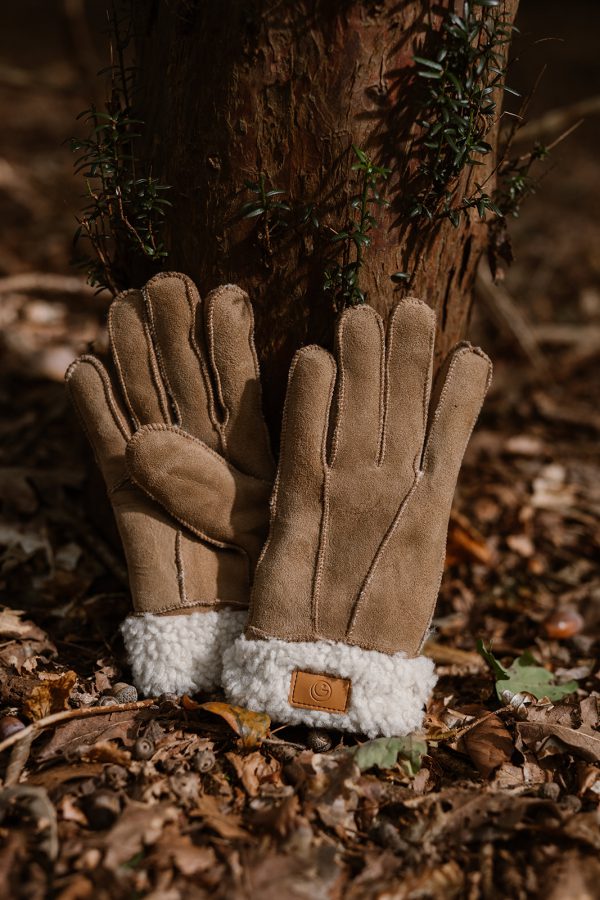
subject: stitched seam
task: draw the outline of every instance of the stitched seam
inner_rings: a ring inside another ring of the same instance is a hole
[[[234,469],[243,477],[256,481],[269,487],[271,486],[271,482],[246,473],[241,471],[222,455],[218,453],[198,437],[184,430],[178,426],[164,423],[153,423],[144,426],[131,437],[128,442],[132,446],[143,439],[143,436],[150,431],[165,431],[178,434],[185,439],[198,444],[207,452],[215,458],[223,467]]]
[[[431,392],[433,368],[433,356],[435,340],[435,327],[430,334],[429,344],[428,348],[429,360],[427,374],[423,387],[422,408],[422,438],[413,461],[413,467],[416,473],[422,470],[421,460],[423,456],[426,438],[428,412]]]
[[[178,605],[171,604],[145,611],[138,611],[128,614],[138,617],[150,614],[158,614],[174,610],[194,608],[198,606],[205,607],[201,612],[232,608],[233,611],[239,611],[243,612],[248,608],[243,602],[229,601],[223,601],[218,599],[202,600],[196,600],[188,599],[187,603],[182,603]]]
[[[385,429],[387,376],[385,332],[382,319],[378,316],[378,322],[381,342],[379,355],[380,361],[379,413],[379,430],[376,457],[376,466],[379,467],[383,459],[385,443]]]
[[[389,399],[391,379],[389,373],[390,366],[396,334],[396,318],[405,307],[424,308],[431,311],[431,307],[419,299],[412,297],[408,297],[398,303],[392,313],[388,335],[386,362],[387,384],[385,420],[385,436],[386,444],[389,425]],[[416,474],[419,470],[419,464],[422,456],[425,441],[428,411],[431,388],[433,364],[433,353],[435,341],[435,327],[430,330],[428,349],[428,367],[427,376],[423,385],[422,410],[422,438],[413,460],[413,470]],[[380,461],[380,465],[385,457],[385,453]]]
[[[161,350],[157,339],[153,307],[149,292],[149,287],[154,282],[154,278],[143,287],[143,299],[149,326],[149,330],[158,368],[163,385],[169,399],[172,410],[175,415],[176,424],[181,424],[181,414],[177,400],[170,383],[163,360]],[[167,419],[172,418],[169,415]]]
[[[281,479],[281,472],[286,455],[286,444],[288,429],[289,409],[288,398],[290,394],[289,388],[297,365],[301,357],[316,349],[320,352],[326,352],[316,345],[309,345],[296,352],[292,360],[288,374],[287,387],[282,417],[280,453],[269,505],[270,516],[269,527],[269,532],[259,557],[256,568],[260,565],[267,553],[271,543],[277,515],[277,503]],[[336,372],[335,363],[332,372],[332,385],[330,389],[330,404]],[[251,597],[250,608],[250,617],[251,619],[255,603]],[[327,433],[327,427],[324,432]]]
[[[327,464],[327,439],[329,428],[329,419],[331,404],[336,380],[334,372],[334,377],[331,378],[327,406],[327,414],[325,419],[322,437],[321,454],[322,473],[321,496],[322,509],[319,530],[317,552],[313,574],[313,581],[311,595],[311,628],[314,635],[319,636],[319,604],[325,556],[328,545],[328,533],[330,508],[329,499],[329,493],[331,470]]]
[[[127,427],[120,414],[115,402],[111,385],[106,371],[98,359],[91,355],[83,355],[73,362],[69,367],[66,373],[65,378],[70,396],[80,418],[82,426],[95,453],[95,449],[76,398],[76,393],[69,384],[71,378],[78,364],[85,362],[91,364],[100,377],[102,384],[106,401],[110,411],[119,430],[125,441],[129,440],[131,436],[131,432]]]
[[[235,550],[243,554],[249,564],[248,556],[245,550],[240,546],[220,541],[207,535],[196,528],[182,517],[178,516],[171,510],[167,510],[168,514],[196,536],[210,545],[215,546],[221,549],[230,549]],[[142,486],[135,479],[134,473],[129,473],[133,482],[144,494],[152,499],[162,509],[166,509],[162,503],[149,488],[146,484]],[[154,427],[167,429],[171,426],[158,426],[146,426],[152,428]],[[139,432],[129,441],[130,445],[141,432]]]
[[[313,635],[308,634],[302,635],[278,632],[276,636],[273,632],[267,632],[255,626],[247,625],[244,633],[247,640],[257,639],[263,641],[280,640],[286,643],[296,644],[303,643],[314,643],[316,639]],[[335,640],[320,636],[317,640],[335,644],[344,644],[362,649],[366,651],[381,653],[387,656],[394,656],[401,652],[405,658],[416,658],[408,655],[405,651],[400,651],[393,649],[383,649],[380,641],[376,644],[369,641],[364,641],[345,639],[343,641]]]
[[[185,587],[185,574],[183,562],[181,543],[182,534],[180,530],[177,530],[175,540],[175,561],[177,573],[177,578],[180,600],[183,605],[187,604],[187,597]]]
[[[141,424],[136,414],[128,394],[127,387],[123,372],[118,355],[115,350],[114,332],[113,325],[113,318],[116,302],[136,292],[132,290],[123,295],[119,295],[109,308],[108,319],[108,327],[109,343],[111,351],[111,355],[119,378],[120,386],[125,402],[131,416],[135,428],[138,428]]]
[[[169,399],[162,381],[159,364],[156,356],[156,352],[153,344],[151,331],[147,319],[143,325],[147,344],[151,373],[158,396],[160,408],[165,422],[168,423],[171,418],[171,411],[169,408]],[[173,404],[177,410],[177,405],[173,397]]]
[[[210,294],[205,303],[204,317],[206,326],[207,338],[206,342],[212,377],[213,377],[216,390],[217,399],[223,414],[223,419],[216,416],[216,405],[214,410],[215,416],[214,424],[218,431],[223,449],[223,455],[227,456],[227,446],[226,429],[230,416],[230,412],[224,401],[221,380],[219,370],[215,362],[214,345],[214,303],[210,301]]]
[[[492,378],[492,368],[490,360],[485,353],[467,342],[462,342],[453,352],[453,356],[450,365],[446,374],[443,387],[437,403],[436,409],[426,439],[421,470],[425,471],[428,460],[431,443],[431,437],[439,420],[443,406],[450,388],[451,375],[456,367],[459,359],[463,354],[474,352],[489,363],[488,375],[481,402],[479,406],[477,414],[474,418],[465,443],[465,450],[470,438],[480,412]]]
[[[313,581],[311,595],[311,628],[313,633],[316,637],[319,632],[319,604],[325,556],[328,548],[328,534],[330,507],[329,500],[330,470],[324,467],[322,489],[321,505],[322,505],[319,529],[317,552],[313,574]]]
[[[259,364],[254,337],[255,331],[255,320],[253,307],[247,292],[237,285],[227,284],[216,288],[210,292],[207,298],[207,303],[211,302],[212,309],[212,299],[235,292],[245,304],[250,316],[249,343],[258,393],[258,404],[257,415],[264,440],[263,449],[273,471],[276,466],[271,447],[270,437],[263,413],[263,395]]]
[[[214,393],[212,383],[200,348],[196,340],[195,334],[196,316],[201,305],[201,301],[196,288],[191,279],[181,273],[175,272],[163,272],[154,276],[144,287],[144,294],[149,312],[149,318],[156,348],[157,357],[163,378],[168,388],[170,398],[177,412],[178,420],[181,425],[181,414],[174,394],[166,374],[159,343],[156,338],[153,310],[149,290],[154,282],[163,279],[175,278],[182,282],[184,286],[186,300],[190,314],[190,325],[188,333],[188,338],[194,354],[198,360],[207,398],[209,420],[220,435],[214,403]]]
[[[419,471],[416,475],[408,492],[402,501],[395,516],[379,546],[369,568],[366,577],[354,603],[346,633],[346,639],[351,636],[357,620],[360,605],[373,578],[378,565],[410,501],[413,496],[420,481],[423,473]]]
[[[246,634],[252,634],[257,636],[262,640],[282,640],[286,642],[297,643],[311,643],[315,641],[315,636],[309,632],[300,635],[296,634],[290,634],[286,632],[278,632],[276,636],[272,631],[266,631],[249,623],[246,629]]]
[[[112,357],[119,377],[120,387],[130,414],[136,428],[140,427],[142,423],[137,414],[128,392],[127,382],[116,347],[115,334],[113,319],[117,306],[126,302],[135,295],[140,295],[142,302],[142,313],[146,312],[143,293],[135,289],[120,293],[110,306],[108,318],[108,328]],[[151,377],[157,395],[159,407],[164,420],[168,422],[170,418],[170,413],[168,407],[168,400],[157,369],[153,346],[147,322],[144,318],[141,323],[146,345],[147,355]]]
[[[461,461],[467,447],[483,406],[492,378],[493,368],[490,360],[485,353],[478,348],[464,342],[462,350],[456,353],[457,358],[460,352],[474,352],[489,362],[489,368],[485,386],[481,402],[476,415],[475,415],[464,446]],[[443,550],[438,565],[439,575],[435,594],[430,616],[425,630],[419,646],[419,653],[421,650],[427,637],[435,611],[435,604],[439,595],[444,573],[444,561],[446,553],[448,532],[446,528],[446,540],[444,541]],[[440,407],[448,380],[450,372],[448,372],[443,389],[436,408],[436,414]],[[429,438],[433,430],[433,422],[427,440],[427,444],[424,459],[423,470],[425,467],[425,460],[427,457],[427,450],[429,446]],[[434,422],[435,422],[437,415],[434,415]]]
[[[218,425],[226,426],[230,416],[229,410],[225,403],[223,395],[220,373],[215,361],[215,354],[214,350],[215,346],[214,333],[214,303],[209,295],[206,301],[205,306],[206,311],[207,347],[212,373],[215,383],[218,401],[223,411],[223,418]]]
[[[336,422],[333,434],[329,465],[334,466],[341,442],[340,435],[344,436],[348,429],[342,427],[345,417],[346,385],[346,378],[344,360],[344,330],[347,320],[351,315],[366,314],[374,317],[377,322],[380,334],[380,367],[379,428],[377,444],[376,459],[379,459],[383,434],[383,426],[382,409],[384,400],[382,394],[383,377],[385,362],[384,357],[385,337],[382,319],[371,306],[365,305],[361,307],[346,310],[340,318],[336,335],[336,356],[339,361],[338,392],[338,403],[336,413]]]
[[[342,356],[343,326],[348,314],[348,312],[342,314],[337,327],[335,346],[335,357],[339,362],[336,383],[336,406],[335,413],[336,419],[331,442],[331,446],[329,456],[329,465],[333,467],[337,455],[341,425],[345,403],[345,385],[346,379],[345,372],[345,368],[342,362]]]

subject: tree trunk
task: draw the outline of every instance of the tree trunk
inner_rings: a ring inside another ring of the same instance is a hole
[[[154,176],[171,186],[168,228],[169,268],[182,269],[196,280],[202,293],[224,281],[238,282],[250,293],[256,310],[258,348],[263,374],[267,413],[276,431],[290,358],[300,345],[314,341],[330,346],[335,308],[322,283],[332,253],[331,232],[343,227],[350,197],[356,193],[353,144],[392,170],[384,190],[390,205],[378,209],[372,245],[366,250],[360,281],[368,302],[385,316],[396,299],[411,294],[427,301],[439,314],[438,360],[466,331],[475,270],[486,241],[487,226],[475,212],[454,227],[446,217],[426,224],[406,218],[403,202],[415,172],[416,99],[419,88],[413,57],[438,40],[440,19],[427,2],[386,0],[228,0],[227,4],[214,0],[137,3],[139,112]],[[295,208],[314,207],[321,228],[305,228],[290,213],[292,224],[278,225],[276,217],[243,218],[239,210],[252,196],[244,182],[258,183],[262,173],[267,189],[280,189],[282,201]],[[487,155],[476,179],[492,183],[496,152]],[[395,285],[390,276],[396,272],[409,273],[410,279]],[[518,0],[507,0],[505,10],[514,17]],[[486,139],[495,146],[496,133]]]

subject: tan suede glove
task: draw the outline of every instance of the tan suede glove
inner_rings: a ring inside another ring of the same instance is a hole
[[[136,686],[147,695],[190,692],[216,687],[220,680],[222,651],[241,633],[246,617],[253,571],[268,528],[268,502],[274,471],[267,432],[262,415],[258,366],[254,347],[252,310],[245,292],[232,285],[216,289],[202,303],[192,282],[178,273],[156,275],[141,291],[129,291],[115,298],[109,312],[109,329],[114,369],[107,371],[94,356],[83,356],[72,364],[66,375],[68,390],[102,470],[126,554],[134,612],[123,622],[122,631]],[[207,466],[199,492],[193,473],[185,471],[185,449],[191,445]],[[227,528],[206,529],[189,524],[186,513],[199,511],[202,522],[227,522]],[[161,510],[160,503],[178,512],[180,524]],[[139,456],[147,460],[147,470],[136,465]],[[171,454],[173,440],[184,452]]]
[[[448,357],[429,402],[436,318],[432,310],[416,299],[398,303],[391,316],[386,340],[381,317],[367,305],[344,311],[338,324],[336,358],[315,345],[299,351],[291,367],[285,407],[280,461],[272,503],[270,534],[256,572],[246,632],[224,654],[223,685],[230,702],[268,713],[274,720],[354,731],[370,736],[406,734],[420,726],[425,702],[435,682],[433,662],[419,653],[430,626],[442,574],[449,513],[462,457],[490,381],[492,364],[482,351],[467,344],[458,345]]]

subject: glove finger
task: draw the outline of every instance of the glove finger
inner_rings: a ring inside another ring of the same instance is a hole
[[[68,394],[76,410],[109,490],[121,481],[126,473],[124,453],[131,431],[127,422],[127,414],[121,405],[113,388],[109,374],[97,358],[90,356],[81,356],[70,365],[65,376]]]
[[[255,565],[265,539],[268,526],[268,500],[272,485],[243,473],[227,462],[199,439],[172,426],[150,425],[139,430],[128,443],[126,453],[128,471],[137,485],[176,519],[196,535],[220,547],[242,547]]]
[[[407,477],[419,468],[423,448],[430,395],[435,335],[435,315],[432,309],[422,302],[411,298],[398,303],[391,313],[387,336],[387,379],[384,446],[384,460],[397,471],[408,467]]]
[[[144,297],[148,319],[162,379],[174,410],[174,423],[215,449],[221,449],[218,428],[219,412],[215,407],[214,394],[204,348],[204,330],[200,298],[197,289],[190,279],[180,273],[161,273],[150,280],[144,288]]]
[[[252,309],[248,296],[242,289],[234,285],[225,285],[211,292],[204,302],[207,344],[220,403],[224,412],[223,430],[228,458],[239,468],[256,477],[271,481],[274,476],[274,462],[271,454],[268,434],[262,413],[260,377],[254,341],[254,321]]]
[[[384,342],[383,321],[373,308],[365,305],[346,310],[338,322],[336,352],[340,368],[336,392],[337,405],[336,420],[332,449],[331,464],[337,466],[350,465],[367,460],[377,461],[380,453],[383,422]]]
[[[150,422],[170,422],[170,416],[168,399],[160,377],[158,366],[145,313],[143,297],[140,291],[131,290],[117,296],[109,310],[108,325],[113,357],[122,393],[132,419],[136,427]]]
[[[322,501],[322,485],[325,473],[329,416],[336,375],[336,365],[332,356],[319,346],[307,346],[297,352],[291,364],[283,416],[280,458],[273,503],[283,520],[293,517],[298,508],[320,510]],[[304,522],[301,528],[308,543]],[[315,546],[318,546],[318,532]]]
[[[422,468],[445,493],[453,494],[464,452],[482,405],[491,380],[492,368],[491,360],[479,349],[463,342],[454,348],[446,359],[437,379],[433,394],[427,438],[423,460]]]

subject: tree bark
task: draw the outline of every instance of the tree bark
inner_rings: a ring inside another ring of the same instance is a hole
[[[486,242],[487,227],[475,214],[455,228],[446,218],[427,226],[407,220],[402,205],[416,168],[416,81],[413,57],[438,40],[440,19],[429,2],[385,0],[226,0],[157,0],[137,4],[139,110],[154,176],[171,186],[168,225],[169,267],[184,270],[196,280],[202,293],[224,281],[237,282],[248,291],[255,305],[258,349],[262,367],[267,414],[276,431],[291,355],[304,343],[317,342],[330,346],[335,312],[330,296],[323,290],[323,274],[333,250],[326,229],[341,228],[356,184],[352,143],[392,170],[384,191],[390,204],[377,213],[379,224],[366,255],[360,282],[369,303],[386,316],[393,302],[409,294],[426,300],[438,313],[437,361],[466,332],[476,265]],[[250,198],[244,180],[257,181],[263,172],[268,188],[285,190],[282,198],[291,205],[314,205],[323,226],[318,231],[294,226],[266,231],[263,219],[242,219],[239,208]],[[494,152],[476,172],[479,181],[491,176],[486,189],[493,187]],[[398,271],[410,273],[410,281],[395,285],[389,276]],[[506,0],[505,10],[513,17],[519,0]],[[486,139],[495,145],[496,134]]]

